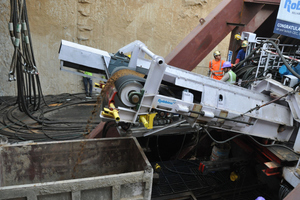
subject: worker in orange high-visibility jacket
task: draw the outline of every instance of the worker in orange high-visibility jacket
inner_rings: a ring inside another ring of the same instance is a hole
[[[209,71],[208,76],[212,78],[217,80],[221,80],[223,76],[223,73],[222,66],[225,61],[223,60],[221,60],[221,55],[220,51],[216,51],[213,53],[214,59],[215,60],[211,60],[209,63]]]

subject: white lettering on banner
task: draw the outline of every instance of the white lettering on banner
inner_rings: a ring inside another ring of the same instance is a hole
[[[286,24],[278,23],[277,22],[277,27],[282,28],[290,29],[296,31],[300,31],[300,27],[295,26]]]
[[[274,33],[281,34],[283,35],[300,39],[300,0],[281,0],[278,12],[277,18],[274,29]]]

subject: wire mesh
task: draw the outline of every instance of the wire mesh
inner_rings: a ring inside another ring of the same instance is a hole
[[[171,161],[157,162],[161,167],[159,174],[159,182],[153,185],[152,198],[159,199],[165,199],[167,195],[182,194],[185,192],[191,192],[197,199],[206,200],[204,199],[241,200],[253,200],[262,195],[266,200],[270,199],[274,200],[274,197],[269,195],[263,190],[265,185],[255,180],[249,180],[256,178],[252,176],[247,176],[239,181],[234,182],[230,181],[230,171],[219,171],[205,175],[202,174],[198,169],[199,161],[192,161],[175,160]],[[156,162],[151,164],[155,166]]]

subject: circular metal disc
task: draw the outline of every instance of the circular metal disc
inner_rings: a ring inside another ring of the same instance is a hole
[[[127,106],[129,107],[133,107],[137,105],[131,103],[129,100],[129,96],[130,92],[134,91],[135,92],[140,92],[140,91],[143,87],[144,86],[140,83],[136,81],[129,81],[123,85],[120,90],[119,93],[120,100]]]

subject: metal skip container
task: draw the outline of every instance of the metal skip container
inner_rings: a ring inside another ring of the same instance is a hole
[[[151,199],[153,170],[148,160],[136,139],[132,137],[127,138],[115,138],[50,142],[7,145],[0,146],[0,199],[19,200],[107,200]]]

